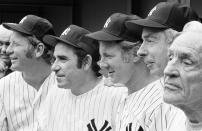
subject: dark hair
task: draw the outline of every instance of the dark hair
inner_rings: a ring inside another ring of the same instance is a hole
[[[51,64],[53,59],[53,55],[54,47],[52,47],[46,44],[44,44],[44,48],[45,46],[44,51],[42,55],[43,60],[44,59],[47,64]],[[32,46],[33,44],[34,48],[40,43],[45,43],[43,41],[38,39],[34,36],[27,36],[28,39]]]
[[[78,58],[77,65],[78,68],[81,68],[83,63],[85,63],[85,62],[87,55],[90,55],[92,58],[92,63],[91,68],[93,71],[95,75],[96,76],[98,77],[102,75],[99,73],[100,68],[97,63],[98,62],[100,57],[99,52],[98,45],[97,48],[92,52],[94,53],[89,54],[91,53],[88,53],[82,49],[77,48],[73,48],[73,52],[77,55]]]

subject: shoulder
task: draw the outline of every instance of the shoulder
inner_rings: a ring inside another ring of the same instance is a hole
[[[13,72],[4,77],[0,79],[0,92],[3,92],[4,89],[8,89],[8,87],[11,87],[15,85],[17,81],[19,84],[19,82],[23,80],[23,79],[20,78],[22,77],[20,72],[16,71]]]

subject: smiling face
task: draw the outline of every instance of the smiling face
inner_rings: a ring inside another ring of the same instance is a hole
[[[28,39],[24,36],[17,32],[13,32],[13,33],[10,38],[10,44],[6,50],[6,53],[9,54],[10,59],[12,64],[10,68],[14,70],[22,71],[29,70],[34,64],[34,49],[33,45],[31,45]]]
[[[164,74],[165,81],[164,94],[164,98],[165,102],[173,104],[177,106],[181,105],[188,106],[192,108],[196,107],[201,105],[202,97],[202,43],[202,37],[201,39],[202,34],[192,33],[185,33],[181,35],[174,41],[169,50],[168,57],[169,55],[169,60],[168,64],[165,69]]]
[[[162,31],[152,29],[148,28],[144,28],[143,31],[142,36],[143,42],[137,53],[137,54],[143,58],[146,65],[149,69],[151,74],[154,75],[161,76],[159,77],[163,76],[163,71],[166,65],[168,60],[167,55],[167,51],[170,45],[170,43],[168,43],[165,33]]]
[[[106,42],[100,42],[99,50],[101,58],[100,62],[100,66],[102,70],[106,70],[108,73],[108,77],[111,77],[113,82],[115,83],[119,83],[126,84],[129,80],[133,74],[134,69],[133,56],[132,52],[128,52],[127,51],[128,55],[125,54],[125,57],[122,50],[119,44],[120,43]]]
[[[55,60],[52,66],[52,69],[55,73],[57,77],[57,79],[58,87],[63,88],[70,88],[83,78],[82,71],[83,73],[82,69],[79,69],[77,65],[78,59],[78,58],[74,52],[73,51],[73,47],[71,47],[63,43],[57,43],[57,44],[55,47],[54,54]]]

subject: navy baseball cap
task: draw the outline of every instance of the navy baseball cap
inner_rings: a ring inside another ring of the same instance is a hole
[[[141,28],[138,26],[136,26],[136,30],[131,30],[126,28],[125,23],[126,21],[131,20],[136,20],[141,18],[135,15],[128,15],[120,13],[114,13],[107,19],[102,29],[99,31],[92,33],[88,34],[87,36],[96,40],[101,41],[109,41],[126,40],[134,42],[132,41],[137,41],[141,39]]]
[[[53,25],[46,19],[39,17],[35,15],[28,15],[23,18],[22,19],[19,23],[20,24],[8,23],[3,23],[3,26],[8,29],[11,30],[27,35],[34,35],[40,40],[42,40],[43,36],[47,34],[55,35],[55,33],[53,29]]]
[[[71,25],[67,28],[66,28],[60,36],[61,37],[59,37],[52,35],[45,35],[43,39],[44,42],[47,43],[52,44],[50,45],[54,46],[59,42],[61,42],[74,47],[77,48],[82,49],[88,53],[91,54],[96,50],[98,49],[98,45],[96,40],[90,38],[85,36],[85,35],[90,33],[89,31],[81,27],[75,25]]]
[[[126,22],[126,23],[127,28],[132,28],[130,29],[136,28],[137,25],[144,27],[156,28],[163,29],[171,28],[177,31],[182,31],[183,27],[187,22],[195,20],[198,21],[200,21],[200,19],[197,13],[190,7],[188,5],[176,3],[177,2],[160,2],[149,12],[148,16],[144,19],[137,20],[133,20]]]

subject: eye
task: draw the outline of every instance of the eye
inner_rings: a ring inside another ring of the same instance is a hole
[[[55,59],[54,55],[50,61],[51,65],[52,64],[55,62],[56,58]]]
[[[112,58],[114,56],[109,54],[104,54],[104,56],[102,57],[108,58]]]
[[[3,42],[0,42],[0,46],[4,45],[3,44]]]
[[[146,42],[150,43],[153,42],[151,39],[147,39]]]
[[[169,54],[168,57],[169,57],[169,61],[171,61],[172,60],[174,56],[171,54]]]
[[[10,42],[5,42],[5,45],[8,46],[10,45]]]
[[[182,62],[186,65],[192,65],[194,63],[189,59],[183,59]]]
[[[69,58],[64,56],[58,56],[58,60],[62,62],[70,61],[69,60]]]

